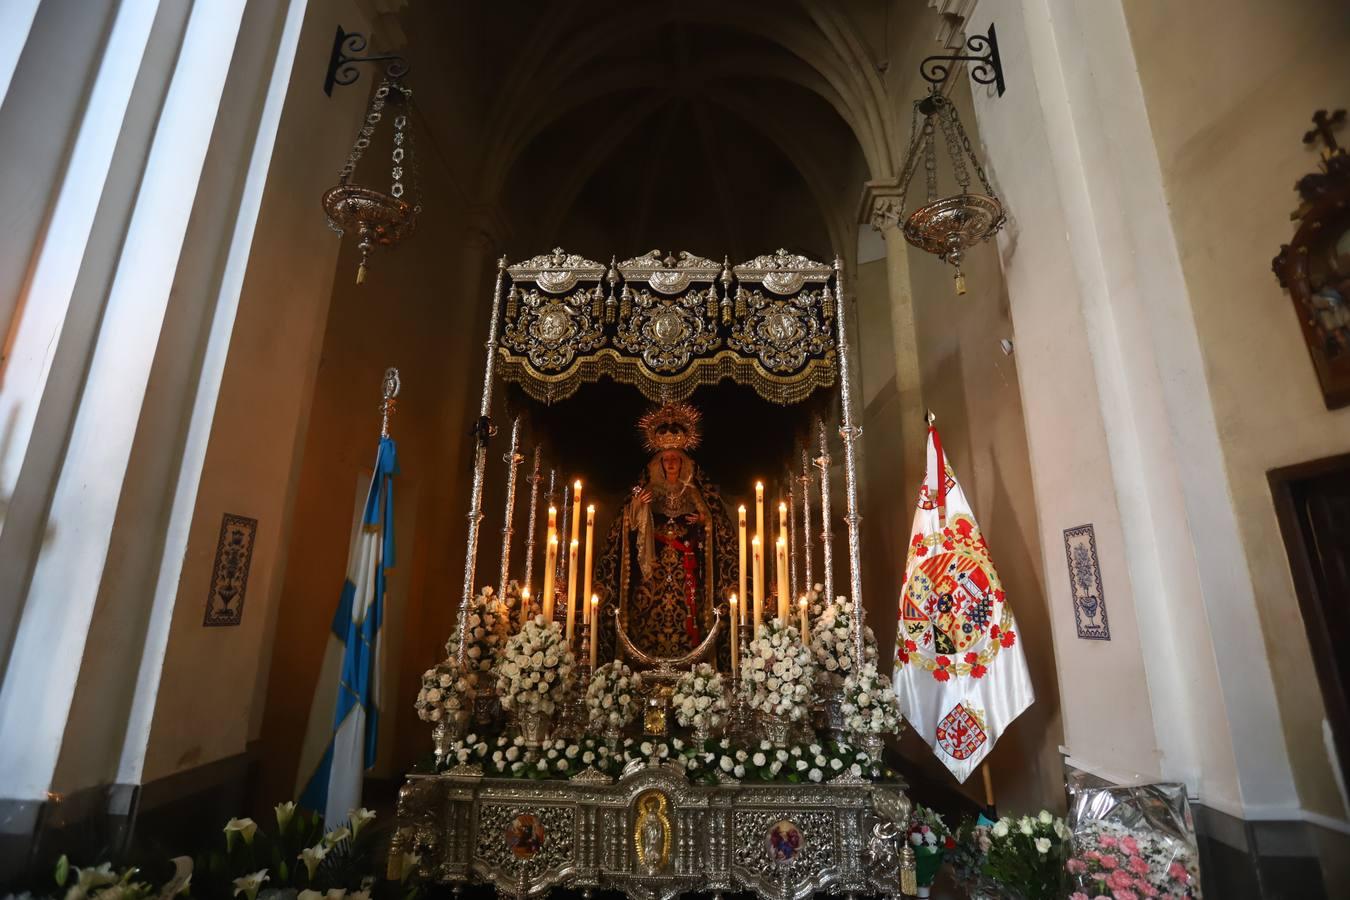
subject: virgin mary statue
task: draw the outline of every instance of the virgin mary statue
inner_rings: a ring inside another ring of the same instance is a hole
[[[726,668],[726,600],[737,584],[738,553],[729,515],[719,492],[688,453],[698,446],[700,412],[687,403],[668,403],[646,414],[638,424],[651,458],[609,532],[607,548],[596,576],[605,593],[601,643],[609,659],[613,653],[613,629],[609,609],[615,601],[627,636],[639,649],[655,657],[677,657],[695,649],[713,626],[715,606],[723,606],[723,624],[717,654]]]

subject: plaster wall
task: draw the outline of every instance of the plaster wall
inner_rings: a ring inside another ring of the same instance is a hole
[[[980,142],[989,174],[1010,213],[1010,221],[998,237],[998,250],[1008,295],[1019,384],[1038,516],[1044,590],[1054,644],[1066,752],[1080,765],[1119,783],[1157,776],[1161,768],[1139,629],[1111,463],[1088,319],[1083,308],[1068,220],[1055,170],[1050,135],[1033,124],[1042,120],[1031,48],[1025,43],[1023,13],[1018,4],[997,4],[1000,47],[1010,84],[1021,85],[1000,98],[976,96]],[[1110,642],[1078,640],[1074,626],[1071,591],[1062,549],[1062,529],[1089,523],[1094,525],[1112,634]],[[979,27],[986,23],[993,7],[983,3],[971,20]],[[1109,684],[1112,702],[1103,702],[1102,690]]]
[[[1299,141],[1313,109],[1342,107],[1350,90],[1350,18],[1342,4],[1325,0],[1272,4],[1248,0],[1181,4],[1131,0],[1123,5],[1167,195],[1167,201],[1214,412],[1224,469],[1241,539],[1240,565],[1251,579],[1279,709],[1279,721],[1302,807],[1318,814],[1344,820],[1346,811],[1323,737],[1323,709],[1267,481],[1267,470],[1346,451],[1350,444],[1350,410],[1326,411],[1291,303],[1270,272],[1269,261],[1293,233],[1288,215],[1297,203],[1293,182],[1316,167],[1316,155]],[[1291,811],[1275,807],[1251,812],[1268,817],[1286,817]]]
[[[331,44],[332,16],[362,23],[358,11],[349,4],[335,12],[329,4],[312,4],[305,15],[243,283],[191,518],[173,609],[141,780],[149,781],[245,751],[260,683],[265,682],[270,636],[280,600],[288,529],[295,491],[297,449],[305,430],[339,244],[324,225],[316,199],[331,183],[346,154],[365,100],[358,92],[325,97],[313,72],[322,72]],[[241,626],[207,629],[202,622],[222,515],[227,512],[259,519]],[[340,487],[349,499],[351,480]]]

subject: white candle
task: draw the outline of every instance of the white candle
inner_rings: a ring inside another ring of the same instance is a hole
[[[589,651],[589,664],[593,673],[597,665],[598,629],[598,595],[592,595],[590,599],[590,607],[589,620],[591,624],[589,635],[590,642]]]
[[[799,625],[803,644],[809,646],[810,642],[810,634],[807,621],[807,600],[806,596],[802,596],[799,601]]]
[[[552,621],[555,601],[555,579],[557,566],[558,540],[556,533],[550,533],[546,553],[543,594],[542,601],[542,613],[546,621]]]
[[[776,570],[778,609],[778,616],[784,626],[788,624],[789,606],[787,575],[786,546],[784,539],[780,537],[776,542]]]
[[[520,616],[520,624],[523,628],[524,623],[528,620],[530,613],[530,603],[531,593],[529,587],[522,587],[520,591],[520,599],[521,603]]]
[[[587,508],[586,537],[585,541],[584,574],[583,591],[581,595],[583,599],[592,595],[593,568],[593,535],[595,515],[595,507],[592,503]],[[583,621],[590,622],[590,608],[588,604],[583,609]]]
[[[579,479],[574,482],[573,489],[573,510],[571,526],[571,540],[579,542],[580,532],[581,502],[582,483]]]
[[[729,604],[732,622],[731,629],[731,666],[733,680],[737,680],[739,671],[739,655],[738,602],[737,595],[733,593],[729,599]]]
[[[762,549],[760,538],[757,534],[752,540],[752,553],[754,574],[753,585],[753,626],[755,638],[759,637],[764,611],[764,569]]]
[[[566,639],[569,647],[573,639],[576,610],[577,587],[578,579],[576,567],[579,547],[579,540],[573,539],[570,544],[568,560],[568,582],[566,594]]]
[[[750,597],[747,591],[748,570],[747,547],[747,520],[745,504],[738,507],[739,533],[739,597],[744,598]],[[733,621],[733,629],[737,626],[745,623],[745,614],[744,604],[741,604],[740,619]]]

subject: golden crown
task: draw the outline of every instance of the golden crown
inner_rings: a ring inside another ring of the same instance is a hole
[[[699,423],[702,415],[695,407],[683,402],[665,404],[649,412],[639,420],[638,427],[644,436],[646,449],[653,452],[669,450],[694,450],[700,441]]]

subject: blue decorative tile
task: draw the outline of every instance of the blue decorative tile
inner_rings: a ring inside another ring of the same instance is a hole
[[[213,568],[203,626],[227,626],[240,625],[253,547],[257,529],[257,519],[228,514],[223,516]]]
[[[1095,640],[1110,640],[1109,623],[1093,526],[1087,524],[1064,530],[1064,537],[1067,563],[1074,605],[1074,611],[1077,634],[1080,639]]]

